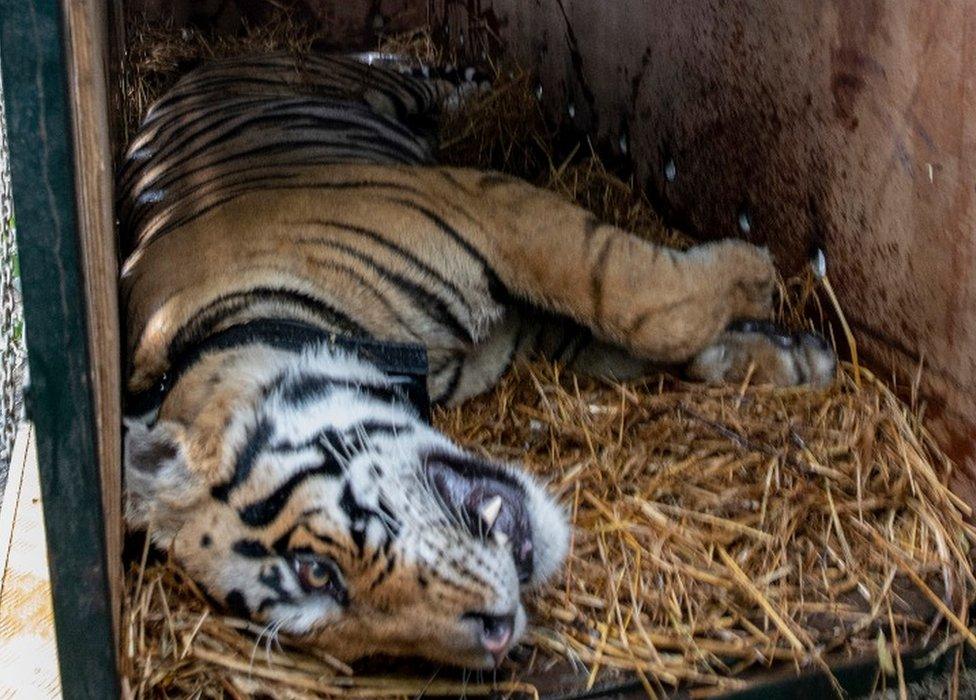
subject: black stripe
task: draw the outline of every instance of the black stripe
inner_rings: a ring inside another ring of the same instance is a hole
[[[279,566],[273,565],[259,572],[259,581],[277,594],[277,599],[267,598],[262,601],[258,608],[258,612],[263,612],[266,608],[276,604],[291,604],[294,600],[291,593],[284,588],[281,572]]]
[[[363,227],[331,220],[324,220],[312,219],[307,221],[287,222],[291,224],[307,224],[324,227],[330,227],[357,234],[384,248],[420,270],[425,276],[433,278],[437,283],[447,289],[458,302],[463,305],[466,311],[470,314],[470,308],[458,286],[452,281],[442,275],[427,263],[409,251],[394,242],[387,239],[377,231]],[[317,238],[305,239],[299,239],[299,242],[318,242]],[[419,195],[419,191],[413,190],[414,194]]]
[[[324,466],[332,467],[329,475],[337,477],[343,475],[343,468],[338,459],[337,455],[341,455],[345,459],[350,459],[354,456],[350,449],[347,440],[337,431],[332,428],[328,428],[317,435],[316,447],[324,459]]]
[[[515,184],[521,182],[516,178],[503,173],[491,171],[486,173],[479,178],[478,186],[486,189],[490,189],[498,186]]]
[[[286,505],[293,492],[308,479],[320,476],[334,476],[334,466],[329,464],[304,469],[297,472],[268,496],[262,500],[249,504],[239,510],[239,516],[242,522],[253,527],[263,527],[274,521]]]
[[[212,497],[223,502],[227,501],[231,492],[245,481],[248,477],[258,456],[270,439],[273,427],[265,417],[250,432],[241,451],[235,461],[234,471],[230,480],[212,487],[211,492]]]
[[[371,517],[376,517],[374,512],[361,506],[356,500],[352,492],[350,483],[346,481],[339,503],[340,507],[346,515],[350,523],[350,535],[361,557],[365,545],[366,527]]]
[[[365,434],[367,438],[372,438],[376,435],[390,436],[394,437],[410,433],[413,429],[412,424],[391,422],[376,420],[368,420],[345,429],[347,433],[357,434],[361,431]]]
[[[386,137],[379,131],[359,122],[304,114],[296,121],[296,115],[276,111],[266,115],[252,115],[241,123],[213,135],[210,139],[199,144],[189,153],[182,152],[175,154],[169,161],[173,167],[160,173],[154,181],[140,185],[140,190],[165,188],[174,183],[193,182],[195,187],[224,179],[225,175],[220,166],[242,161],[260,167],[279,164],[272,159],[262,157],[289,154],[304,154],[317,146],[347,146],[355,143],[355,151],[367,155],[385,156],[401,164],[418,165],[424,161],[414,149],[406,148],[407,144],[417,146],[416,139],[397,141]],[[304,138],[284,138],[284,134],[271,131],[262,132],[257,126],[266,121],[281,127],[283,119],[295,127],[304,126],[301,133]],[[216,176],[202,183],[193,178],[197,173],[214,171]],[[256,135],[272,140],[255,146],[245,147]],[[249,136],[228,148],[221,147],[243,135]],[[166,159],[159,156],[148,160],[157,166]],[[301,119],[311,118],[311,124],[301,124]],[[201,159],[200,164],[189,165],[193,159]],[[227,154],[217,158],[213,157],[223,152]],[[257,133],[244,134],[250,129]]]
[[[452,374],[445,389],[440,396],[435,399],[435,402],[440,403],[450,400],[453,396],[459,383],[461,376],[463,364],[463,360],[455,360],[455,366]]]
[[[341,543],[326,533],[320,533],[307,528],[307,532],[313,537],[321,542],[323,546],[333,548],[343,555],[347,557],[351,556],[353,553],[349,547]]]
[[[406,398],[398,387],[392,386],[373,385],[325,375],[314,375],[304,374],[289,380],[286,384],[275,387],[282,401],[291,406],[303,405],[327,396],[338,390],[349,390],[368,398],[386,403],[401,404],[406,402]]]
[[[479,193],[476,193],[466,184],[457,179],[448,169],[442,168],[436,168],[431,170],[438,175],[452,186],[470,195],[477,197]]]
[[[387,543],[387,549],[393,539],[398,538],[402,525],[400,521],[383,497],[378,498],[377,507],[384,517],[383,521],[390,535],[390,539]]]
[[[233,589],[227,595],[225,599],[225,604],[228,609],[234,616],[245,619],[250,617],[251,611],[242,592],[237,589]]]
[[[258,303],[273,303],[292,304],[313,315],[328,329],[342,334],[360,338],[368,336],[367,331],[349,316],[321,300],[304,293],[284,288],[255,287],[250,289],[233,292],[217,298],[199,310],[181,326],[170,343],[167,353],[170,363],[185,353],[188,347],[197,345],[205,338],[213,333],[214,328],[234,314]]]
[[[287,530],[272,543],[271,549],[280,556],[283,556],[288,553],[293,551],[297,551],[302,548],[289,549],[289,544],[294,533],[304,523],[297,523]]]
[[[236,541],[232,547],[232,551],[247,558],[264,558],[272,555],[272,552],[261,542],[257,540],[247,539]]]
[[[412,301],[417,309],[427,314],[431,319],[447,328],[453,337],[467,344],[472,344],[474,340],[470,332],[452,312],[444,301],[418,284],[382,265],[370,256],[352,247],[337,241],[323,241],[323,243],[359,261],[385,281],[393,284],[407,297]],[[404,325],[403,320],[398,319]]]
[[[412,329],[410,324],[403,317],[398,310],[398,306],[393,304],[382,291],[355,268],[338,262],[332,259],[326,258],[311,257],[306,259],[319,267],[327,268],[339,273],[344,274],[355,280],[357,288],[369,291],[392,318],[398,326],[419,342],[420,338]],[[379,274],[380,282],[386,281]]]
[[[421,214],[431,222],[458,245],[470,256],[476,260],[482,269],[482,273],[488,281],[489,292],[495,301],[506,298],[505,288],[486,258],[465,238],[436,213],[429,209],[412,201],[400,198],[389,198],[394,202]]]
[[[397,559],[395,554],[388,556],[386,565],[384,569],[380,571],[376,578],[370,583],[369,587],[370,591],[375,591],[390,575],[395,567]]]
[[[348,426],[340,431],[333,428],[329,428],[309,438],[301,443],[293,443],[285,440],[272,445],[270,449],[275,452],[295,452],[307,449],[323,447],[323,440],[332,444],[341,437],[341,445],[336,445],[337,448],[346,444],[348,436],[359,435],[360,431],[365,434],[367,441],[379,435],[386,436],[396,436],[410,433],[413,428],[412,424],[372,420],[368,420]]]

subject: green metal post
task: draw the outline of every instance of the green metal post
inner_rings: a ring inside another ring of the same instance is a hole
[[[62,687],[65,698],[112,698],[120,696],[113,634],[100,478],[96,447],[95,421],[78,223],[71,110],[62,5],[58,0],[0,0],[0,57],[8,123],[13,192],[21,270],[30,379],[27,407],[36,432]]]

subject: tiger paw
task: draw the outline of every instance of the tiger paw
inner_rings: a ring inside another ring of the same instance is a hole
[[[772,316],[777,275],[773,260],[767,249],[739,240],[726,239],[701,246],[703,253],[708,256],[710,272],[722,285],[722,302],[729,316],[727,321],[743,318],[765,319]]]
[[[641,261],[636,249],[632,269],[628,271],[629,257],[619,267],[624,270],[614,278],[615,288],[608,282],[601,287],[603,298],[614,298],[616,303],[610,307],[604,299],[604,322],[601,329],[608,339],[622,346],[636,356],[658,363],[681,364],[689,361],[718,338],[733,320],[741,318],[770,318],[773,313],[773,297],[776,286],[776,271],[767,250],[739,240],[723,240],[697,246],[683,253],[665,249],[656,249],[648,262]],[[645,286],[641,281],[648,278],[653,281]]]
[[[754,320],[734,323],[711,345],[698,354],[687,366],[686,373],[691,379],[715,384],[743,382],[747,379],[757,384],[771,384],[779,386],[810,385],[819,388],[827,386],[834,380],[837,362],[835,351],[821,335],[803,331],[793,333],[771,322]]]

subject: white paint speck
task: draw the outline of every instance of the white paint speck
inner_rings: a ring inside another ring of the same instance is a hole
[[[739,215],[738,219],[738,223],[741,233],[748,234],[751,230],[751,220],[749,215],[747,211],[742,211]]]
[[[824,250],[817,248],[812,257],[810,262],[813,273],[819,280],[825,277],[827,273],[827,265]]]
[[[676,179],[677,173],[675,161],[673,159],[669,159],[665,165],[664,169],[664,173],[665,179],[669,182],[674,182]]]
[[[163,200],[165,196],[165,190],[151,189],[141,193],[137,199],[137,202],[141,204],[148,203],[157,203]]]

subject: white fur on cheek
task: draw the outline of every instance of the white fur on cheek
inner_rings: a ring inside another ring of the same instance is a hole
[[[306,634],[320,628],[324,625],[339,618],[341,614],[341,610],[336,602],[325,596],[308,596],[298,604],[290,605],[278,605],[271,608],[269,619],[281,624],[281,629],[291,634],[300,635]]]

